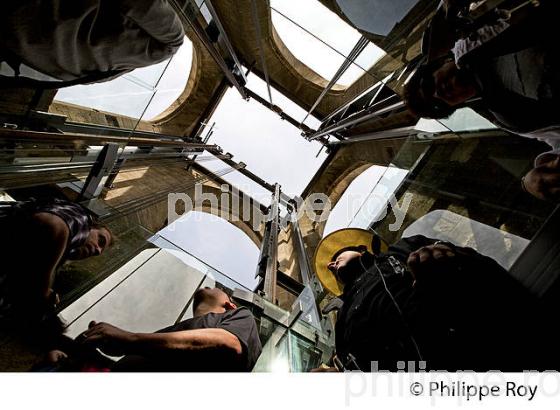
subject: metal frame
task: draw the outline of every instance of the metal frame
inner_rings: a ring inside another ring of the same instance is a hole
[[[104,186],[107,179],[111,173],[116,163],[118,155],[119,145],[115,143],[110,143],[105,145],[99,154],[97,159],[88,176],[87,177],[82,190],[80,193],[78,201],[89,200],[99,196]]]
[[[317,107],[325,96],[354,62],[367,46],[369,42],[369,40],[363,36],[358,40],[358,41],[348,56],[334,75],[328,84],[323,90],[302,121],[302,125]]]
[[[227,50],[232,58],[236,68],[239,72],[239,74],[245,83],[247,82],[247,78],[243,71],[243,67],[240,62],[231,43],[214,7],[211,0],[205,0],[204,3],[207,7],[211,14],[216,26],[220,32],[220,36],[219,40],[223,42]]]
[[[361,141],[366,141],[383,139],[392,138],[408,138],[411,134],[421,132],[416,130],[414,126],[406,127],[394,128],[375,132],[349,136],[344,139],[340,141],[336,141],[329,144],[331,146],[348,144]]]
[[[267,216],[267,222],[265,226],[265,230],[259,261],[257,267],[256,277],[261,277],[264,279],[263,290],[265,299],[275,304],[277,292],[276,291],[278,271],[278,261],[277,263],[278,247],[279,217],[280,185],[275,183],[275,188]]]
[[[323,294],[323,288],[313,271],[308,256],[297,216],[297,209],[293,209],[292,214],[292,230],[295,243],[295,249],[297,254],[302,281],[305,286],[310,286],[316,299]],[[299,203],[296,198],[295,203]]]
[[[190,27],[221,69],[223,73],[228,80],[239,92],[243,98],[247,98],[244,87],[246,80],[242,70],[240,70],[241,82],[230,69],[221,53],[214,47],[213,43],[208,34],[196,19],[189,16],[176,0],[169,0],[170,4],[175,10],[184,23]],[[213,16],[222,38],[227,45],[229,41],[224,30],[222,33],[223,28],[217,19]],[[238,60],[234,53],[231,57],[233,61]],[[188,4],[192,6],[192,0],[189,0]],[[198,7],[194,8],[198,11]]]
[[[370,109],[366,110],[361,114],[355,115],[342,120],[335,124],[308,137],[308,140],[312,140],[329,135],[364,122],[381,116],[387,114],[405,110],[406,108],[404,102],[400,101],[378,110],[372,110]]]

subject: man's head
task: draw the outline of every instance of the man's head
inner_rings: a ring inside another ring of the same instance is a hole
[[[535,161],[535,167],[526,174],[522,179],[522,187],[529,193],[542,200],[560,201],[560,155],[554,152],[550,152],[539,155]]]
[[[334,274],[341,283],[346,284],[350,282],[364,271],[364,264],[361,260],[362,256],[367,253],[367,248],[362,245],[358,246],[351,246],[341,249],[334,254],[330,262],[327,266],[330,271]]]
[[[457,67],[453,59],[443,59],[432,63],[420,66],[405,86],[403,97],[406,105],[413,113],[421,117],[439,119],[447,117],[477,95],[477,88],[474,79],[470,73]]]
[[[193,308],[194,316],[200,316],[210,312],[217,313],[223,313],[229,310],[237,309],[237,306],[232,302],[230,298],[223,290],[216,288],[205,287],[197,290],[193,296]]]
[[[74,250],[71,254],[71,259],[83,259],[102,254],[103,252],[113,244],[114,240],[113,235],[109,228],[99,223],[95,223],[90,228],[88,236],[82,245]]]

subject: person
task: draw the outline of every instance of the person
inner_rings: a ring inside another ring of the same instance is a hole
[[[38,88],[60,88],[74,85],[108,81],[139,68],[150,66],[166,60],[173,56],[184,42],[185,33],[181,20],[170,3],[165,0],[118,0],[114,1],[88,0],[73,2],[58,0],[21,0],[16,2],[1,2],[0,10],[0,87],[21,86]]]
[[[436,52],[427,47],[426,55],[428,59],[421,64],[405,85],[403,98],[410,111],[421,117],[437,119],[446,118],[459,108],[469,107],[499,127],[515,134],[540,140],[550,145],[552,150],[537,157],[533,168],[521,181],[523,189],[540,199],[560,200],[560,169],[556,169],[555,161],[560,153],[560,62],[559,46],[550,31],[559,10],[558,2],[543,1],[523,19],[517,18],[508,11],[496,10],[496,19],[483,25],[466,36],[456,38],[447,27],[442,33],[434,33],[440,25],[430,29],[429,39],[452,38],[453,49],[442,51],[443,45],[434,45]],[[456,1],[446,0],[447,7]]]
[[[59,298],[53,288],[57,269],[64,261],[84,259],[102,254],[114,241],[111,231],[97,220],[93,214],[79,204],[60,199],[7,202],[0,204],[0,227],[3,234],[0,238],[0,246],[4,268],[0,278],[0,317],[13,317],[30,323],[43,320],[46,316],[53,318],[55,308]]]
[[[193,307],[194,317],[160,330],[154,333],[137,333],[124,330],[107,323],[90,322],[88,329],[75,339],[86,348],[98,348],[104,353],[111,356],[125,356],[112,366],[111,371],[142,372],[156,371],[241,372],[250,371],[256,362],[262,349],[255,320],[249,309],[236,306],[225,292],[217,288],[204,287],[196,291],[193,297]]]
[[[364,371],[387,370],[394,371],[399,369],[399,362],[424,362],[427,370],[519,371],[553,365],[551,357],[546,357],[546,339],[538,337],[540,329],[538,325],[537,304],[533,297],[499,265],[493,260],[470,249],[420,236],[405,238],[388,247],[369,231],[351,228],[334,232],[323,239],[316,252],[314,260],[315,270],[324,287],[344,302],[337,315],[335,338],[337,359],[343,369]]]

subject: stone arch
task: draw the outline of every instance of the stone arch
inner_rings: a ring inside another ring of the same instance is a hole
[[[388,166],[393,160],[395,155],[406,142],[406,139],[396,140],[388,140],[364,141],[342,146],[332,155],[332,159],[322,173],[320,178],[313,181],[311,185],[307,187],[302,196],[306,201],[312,193],[325,193],[331,201],[333,208],[349,186],[360,174],[373,165]],[[311,221],[305,214],[300,221],[300,225],[305,242],[309,250],[309,254],[313,255],[316,247],[322,237],[325,227],[328,218],[320,222]]]

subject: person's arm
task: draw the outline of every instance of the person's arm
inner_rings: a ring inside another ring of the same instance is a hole
[[[216,328],[210,328],[162,333],[135,333],[126,331],[106,323],[91,322],[88,330],[81,335],[84,343],[100,348],[104,353],[117,356],[128,354],[132,354],[144,356],[153,356],[164,355],[176,352],[194,352],[210,350],[223,352],[235,355],[241,355],[242,347],[238,338],[227,330]]]
[[[62,260],[66,250],[70,232],[65,222],[59,217],[49,213],[37,213],[31,217],[34,232],[30,232],[29,242],[25,245],[28,247],[29,254],[21,248],[20,259],[22,270],[32,275],[30,286],[31,294],[38,294],[46,299],[50,297],[56,269]]]
[[[389,248],[388,255],[399,256],[406,260],[408,269],[412,276],[414,286],[418,280],[420,281],[445,267],[451,259],[455,258],[459,250],[459,254],[462,248],[457,247],[451,243],[429,238],[422,235],[415,235],[415,236],[403,238]]]

